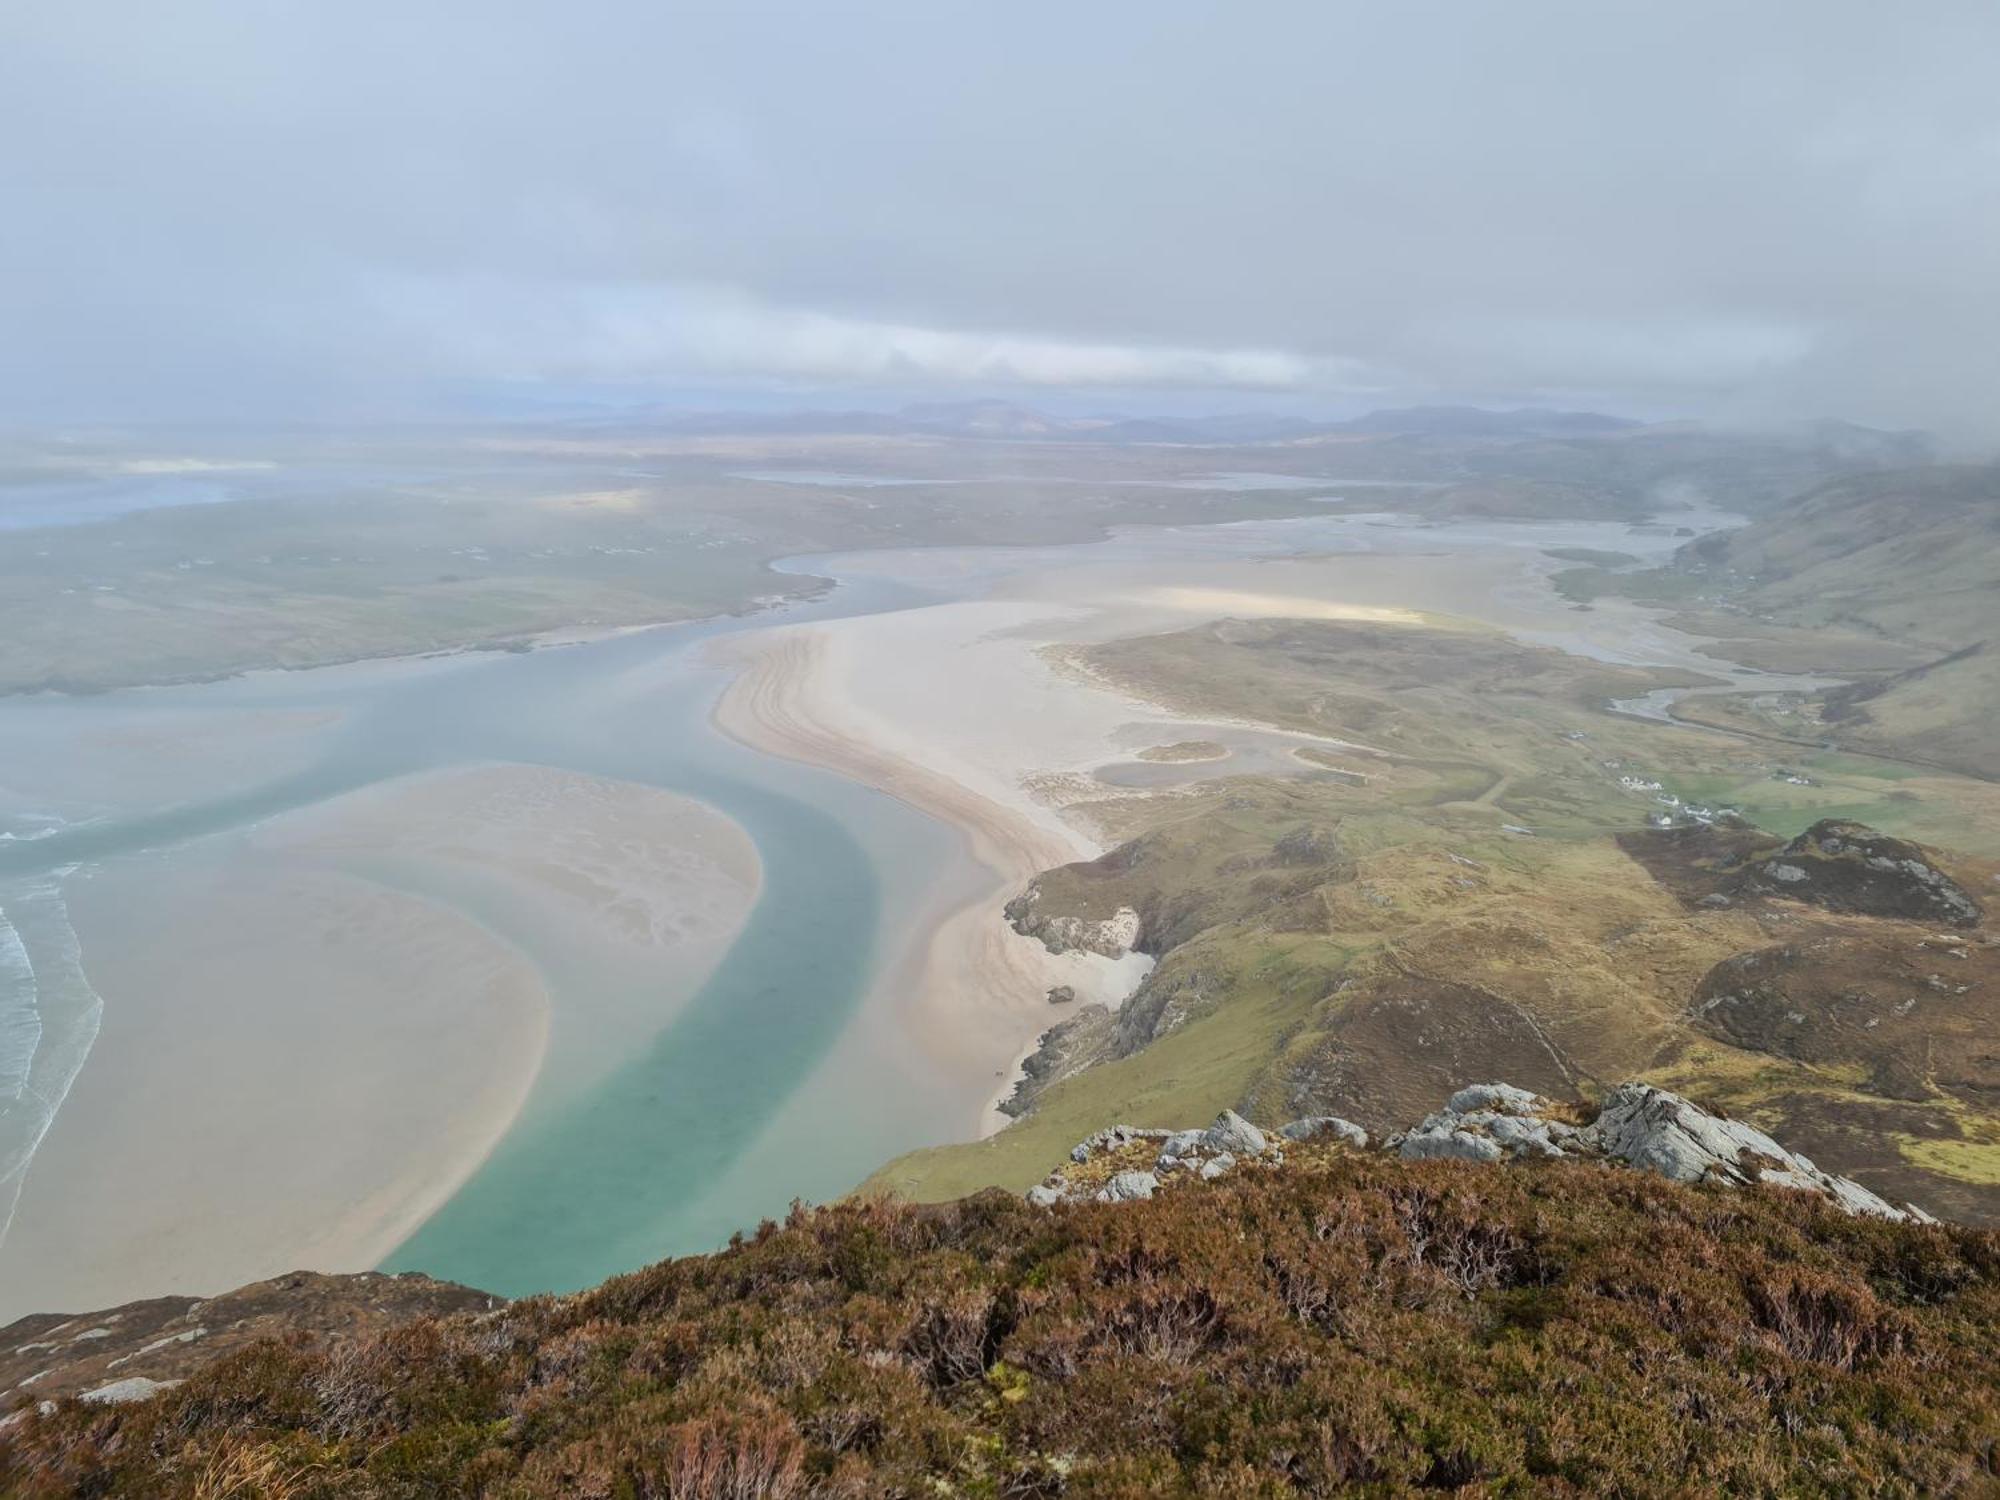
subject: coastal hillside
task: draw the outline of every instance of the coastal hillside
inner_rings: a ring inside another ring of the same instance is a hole
[[[1024,1190],[1079,1137],[1122,1119],[1193,1128],[1228,1107],[1265,1120],[1325,1112],[1381,1132],[1409,1119],[1467,1078],[1496,1071],[1549,1095],[1584,1103],[1619,1079],[1640,1078],[1710,1097],[1882,1192],[1973,1223],[2000,1223],[1999,949],[1990,917],[1998,865],[1983,783],[1820,753],[1780,760],[1770,746],[1607,711],[1607,702],[1688,678],[1610,666],[1488,633],[1342,622],[1234,621],[1070,650],[1063,661],[1092,680],[1187,712],[1274,724],[1302,734],[1296,775],[1217,777],[1154,793],[1081,804],[1117,841],[1105,856],[1043,872],[1008,907],[1014,927],[1055,949],[1135,947],[1158,962],[1119,1008],[1059,1003],[1006,1108],[1015,1122],[983,1141],[909,1153],[875,1174],[873,1187],[918,1199],[950,1199],[989,1184]]]
[[[1808,491],[1775,513],[1741,529],[1707,536],[1685,547],[1674,566],[1744,592],[1744,606],[1804,624],[1854,627],[1943,652],[1961,647],[1991,630],[2000,578],[2000,466],[1939,466],[1846,475]]]
[[[1559,574],[1557,584],[1580,601],[1610,593],[1680,607],[1679,623],[1722,638],[1717,654],[1770,670],[1819,672],[1851,679],[1847,684],[1814,695],[1789,695],[1778,714],[1738,704],[1723,719],[1738,728],[1835,742],[1851,748],[1938,764],[1989,778],[1999,776],[2000,656],[1996,656],[1995,621],[2000,619],[2000,466],[1926,466],[1846,475],[1813,488],[1745,527],[1690,541],[1667,568],[1629,572],[1589,565]]]
[[[1359,1148],[1342,1122],[1304,1122],[1273,1139],[1231,1115],[1187,1139],[1134,1131],[1077,1146],[1074,1189],[1034,1203],[996,1191],[935,1208],[866,1200],[790,1215],[717,1254],[661,1263],[579,1295],[410,1321],[356,1339],[262,1343],[220,1359],[146,1401],[28,1405],[0,1438],[0,1484],[17,1497],[379,1497],[421,1495],[779,1500],[890,1495],[1257,1496],[1434,1490],[1553,1493],[1985,1493],[2000,1479],[2000,1237],[1921,1221],[1823,1178],[1773,1141],[1645,1089],[1591,1120],[1502,1085],[1466,1090],[1387,1153]],[[1689,1185],[1584,1153],[1585,1142],[1669,1172],[1687,1164],[1706,1180]],[[1126,1155],[1167,1173],[1119,1170]]]

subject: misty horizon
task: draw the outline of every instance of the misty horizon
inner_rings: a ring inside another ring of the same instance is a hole
[[[758,7],[502,6],[154,9],[98,0],[0,19],[0,182],[11,224],[0,251],[0,410],[8,421],[355,420],[590,404],[882,410],[911,401],[999,398],[1061,411],[1340,417],[1415,404],[1526,406],[1751,425],[1830,418],[1984,444],[1999,348],[1999,110],[1988,82],[2000,13],[1976,4],[1933,5],[1884,27],[1873,6],[1691,6],[1651,15],[1591,6],[1284,6],[1249,16],[1191,4],[953,15],[897,4],[820,13]]]

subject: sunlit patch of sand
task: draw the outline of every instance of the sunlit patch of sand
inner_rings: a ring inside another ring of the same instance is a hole
[[[1171,608],[1206,617],[1262,617],[1352,621],[1411,626],[1435,625],[1435,618],[1413,609],[1361,604],[1306,596],[1189,586],[1162,586],[1139,590],[1131,597],[1134,604]]]
[[[0,1257],[0,1320],[43,1308],[101,1306],[151,1294],[213,1292],[299,1267],[352,1272],[370,1268],[457,1188],[513,1120],[536,1073],[548,1031],[547,995],[531,963],[478,924],[421,898],[334,872],[302,870],[245,850],[197,848],[165,864],[131,860],[72,891],[71,909],[91,979],[104,998],[103,1031],[36,1156]]]
[[[595,491],[573,492],[543,498],[540,503],[545,509],[613,514],[632,514],[644,509],[649,492],[639,488],[627,488]]]

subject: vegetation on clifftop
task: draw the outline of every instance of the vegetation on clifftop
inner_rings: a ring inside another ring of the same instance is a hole
[[[1481,1487],[1488,1493],[1972,1493],[2000,1482],[2000,1236],[1974,1230],[1855,1219],[1795,1193],[1686,1188],[1621,1168],[1407,1163],[1327,1149],[1209,1185],[1187,1181],[1150,1202],[1034,1208],[997,1192],[938,1209],[866,1202],[795,1214],[722,1253],[659,1264],[578,1296],[411,1324],[333,1352],[269,1344],[228,1357],[161,1398],[120,1409],[66,1404],[0,1438],[0,1481],[10,1495],[364,1497],[432,1495],[706,1500],[833,1496],[1252,1496]]]

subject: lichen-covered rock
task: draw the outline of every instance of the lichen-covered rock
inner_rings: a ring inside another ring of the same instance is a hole
[[[1534,1114],[1547,1102],[1529,1091],[1503,1083],[1484,1083],[1461,1088],[1447,1100],[1446,1108],[1450,1111],[1463,1114],[1481,1111],[1515,1115]]]
[[[1900,1220],[1913,1216],[1856,1183],[1827,1173],[1748,1124],[1710,1113],[1679,1095],[1641,1083],[1629,1083],[1612,1090],[1595,1121],[1581,1136],[1586,1146],[1602,1155],[1685,1182],[1719,1180],[1744,1184],[1760,1182],[1823,1194],[1853,1212]]]
[[[1395,1145],[1399,1155],[1410,1160],[1454,1158],[1486,1162],[1498,1161],[1502,1155],[1501,1146],[1487,1135],[1437,1116],[1431,1116],[1421,1125],[1399,1139]]]
[[[1162,1140],[1174,1133],[1163,1129],[1143,1128],[1120,1124],[1100,1130],[1073,1147],[1070,1153],[1071,1160],[1079,1164],[1085,1163],[1098,1151],[1114,1149],[1142,1140]]]
[[[1197,1130],[1175,1132],[1164,1141],[1155,1163],[1155,1171],[1161,1173],[1169,1172],[1184,1166],[1197,1166],[1203,1156],[1205,1132]]]
[[[1231,1110],[1225,1109],[1203,1135],[1203,1144],[1211,1152],[1241,1155],[1259,1155],[1268,1149],[1269,1143],[1263,1131]]]
[[[1114,1174],[1095,1195],[1095,1201],[1107,1203],[1150,1199],[1158,1189],[1159,1181],[1153,1173],[1141,1171],[1127,1171]]]
[[[1701,1108],[1679,1095],[1639,1082],[1613,1088],[1593,1118],[1587,1106],[1556,1102],[1502,1082],[1460,1088],[1440,1110],[1384,1145],[1406,1160],[1456,1159],[1484,1163],[1575,1160],[1609,1162],[1659,1173],[1678,1181],[1771,1186],[1820,1194],[1851,1213],[1930,1222],[1918,1207],[1893,1205],[1860,1184],[1825,1171],[1754,1127]],[[1027,1193],[1030,1203],[1049,1204],[1089,1197],[1104,1203],[1149,1198],[1170,1175],[1213,1183],[1247,1161],[1280,1162],[1284,1143],[1334,1140],[1364,1150],[1369,1138],[1357,1124],[1330,1115],[1297,1120],[1270,1135],[1227,1109],[1204,1131],[1149,1130],[1120,1125],[1098,1132],[1071,1151],[1073,1162],[1086,1166],[1099,1152],[1126,1152],[1075,1178],[1067,1166]],[[1129,1147],[1158,1141],[1152,1171],[1138,1170]]]
[[[142,1401],[161,1391],[169,1389],[180,1384],[179,1380],[160,1381],[140,1376],[133,1376],[118,1380],[82,1393],[79,1399],[87,1403],[113,1405]]]
[[[1573,1150],[1576,1127],[1559,1116],[1560,1107],[1529,1091],[1502,1083],[1485,1083],[1460,1089],[1449,1098],[1445,1107],[1391,1143],[1406,1160],[1450,1157],[1493,1162],[1509,1157],[1559,1158]]]
[[[1829,1174],[1753,1127],[1706,1110],[1679,1095],[1640,1083],[1627,1083],[1610,1092],[1592,1124],[1576,1125],[1573,1110],[1505,1084],[1479,1084],[1457,1091],[1442,1109],[1390,1143],[1404,1159],[1455,1158],[1478,1161],[1580,1158],[1616,1161],[1685,1182],[1720,1181],[1743,1185],[1760,1183],[1820,1193],[1852,1212],[1902,1219],[1922,1214],[1893,1206],[1856,1182]]]
[[[1366,1149],[1370,1143],[1368,1133],[1360,1125],[1338,1116],[1308,1116],[1280,1127],[1279,1136],[1297,1142],[1336,1140],[1357,1149]]]

